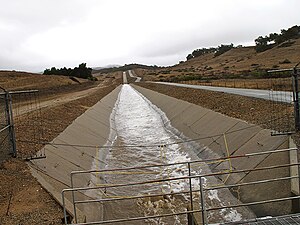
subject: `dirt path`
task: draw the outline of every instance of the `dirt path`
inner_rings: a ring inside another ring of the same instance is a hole
[[[42,109],[46,108],[53,107],[67,103],[73,101],[86,97],[93,94],[97,91],[110,86],[111,82],[108,80],[103,80],[105,81],[101,83],[94,87],[85,89],[86,90],[81,90],[68,93],[59,94],[54,96],[41,98],[39,101],[39,107]],[[28,108],[26,105],[26,102],[22,102],[21,104],[24,105],[18,108],[18,115],[22,115],[30,112],[36,109],[32,108]]]

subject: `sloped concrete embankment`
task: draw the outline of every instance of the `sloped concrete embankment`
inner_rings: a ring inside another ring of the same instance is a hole
[[[170,120],[172,126],[181,132],[186,137],[193,139],[203,138],[197,142],[207,148],[195,148],[197,155],[201,158],[215,156],[222,157],[226,156],[226,143],[227,141],[229,151],[232,156],[278,149],[289,148],[289,142],[287,136],[271,136],[271,131],[262,128],[237,119],[226,116],[193,104],[134,85],[132,86],[150,100],[154,104],[162,110]],[[291,196],[291,189],[290,180],[255,185],[245,186],[232,190],[242,202],[251,202],[278,198],[282,198]],[[233,169],[239,170],[257,168],[289,163],[289,152],[281,152],[283,153],[270,154],[247,158],[242,158],[231,161]],[[266,179],[271,179],[290,175],[289,168],[280,168],[271,170],[256,171],[240,174],[232,174],[226,182],[228,184],[241,182],[248,182]],[[284,214],[292,212],[292,202],[280,202],[271,204],[255,205],[250,208],[259,216]],[[218,170],[228,168],[224,163],[216,166],[211,169]],[[222,134],[226,135],[226,139]]]
[[[45,188],[51,193],[56,200],[62,204],[61,192],[63,189],[71,187],[70,175],[72,171],[90,170],[95,163],[100,165],[102,162],[98,154],[99,146],[101,146],[112,143],[116,134],[114,128],[110,126],[113,119],[113,109],[119,93],[121,86],[119,86],[113,91],[75,120],[69,125],[65,131],[60,134],[52,141],[53,145],[46,145],[44,148],[46,155],[45,159],[31,161],[30,165],[33,174],[42,185]],[[74,187],[87,187],[91,182],[91,176],[89,174],[84,176],[74,176]],[[85,208],[81,205],[78,209],[77,214],[81,222],[83,222],[85,217],[94,214],[90,208]],[[71,193],[68,193],[66,203],[67,209],[72,216],[73,214],[73,206],[71,203]],[[89,199],[89,195],[85,193],[76,193],[76,200]],[[106,149],[102,149],[103,153],[105,154]]]

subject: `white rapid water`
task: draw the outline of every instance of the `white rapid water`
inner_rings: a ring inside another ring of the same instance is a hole
[[[179,162],[186,162],[197,159],[191,150],[192,146],[188,144],[173,144],[166,147],[159,147],[160,145],[183,141],[169,128],[164,125],[167,119],[165,114],[129,85],[125,84],[122,88],[117,102],[115,108],[115,125],[117,132],[116,146],[125,146],[116,148],[112,147],[106,158],[106,169],[115,168],[136,167],[156,164],[167,164]],[[189,200],[189,195],[182,195],[174,197],[167,194],[165,197],[147,198],[135,200],[127,200],[105,203],[104,208],[104,214],[103,218],[106,220],[132,217],[181,212],[186,211]],[[115,184],[144,181],[165,178],[188,176],[188,169],[186,165],[178,165],[160,169],[157,167],[141,170],[137,173],[108,173],[103,175],[102,179],[109,184]],[[185,191],[189,191],[189,184],[188,180],[181,180],[168,182],[118,188],[108,188],[105,194],[105,198],[124,197],[140,195],[156,194]],[[250,218],[254,216],[249,209],[226,209],[209,213],[208,218],[211,223],[237,221],[244,219]],[[207,191],[206,201],[209,206],[224,206],[230,203],[234,204],[238,202],[227,189]],[[135,222],[127,222],[122,224],[187,224],[187,215],[164,218],[160,218]],[[203,164],[193,167],[192,174],[206,173],[210,171],[207,165]],[[219,181],[215,178],[204,179],[205,186],[211,183],[217,184]],[[192,182],[193,189],[199,189],[198,179],[193,179]],[[192,199],[199,204],[199,194],[195,193]],[[149,145],[153,147],[144,147]]]

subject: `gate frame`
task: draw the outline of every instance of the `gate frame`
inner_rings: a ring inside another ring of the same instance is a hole
[[[12,153],[12,155],[15,159],[17,156],[16,143],[16,139],[15,134],[13,117],[12,106],[12,100],[11,93],[2,87],[0,85],[0,89],[4,92],[0,94],[4,96],[5,106],[5,113],[6,125],[0,132],[5,131],[3,130],[9,129],[9,139],[11,146],[12,144],[12,149],[10,150]]]
[[[4,92],[0,94],[4,96],[5,105],[6,127],[5,127],[1,130],[0,131],[1,132],[7,129],[9,129],[9,136],[10,142],[12,146],[11,153],[12,151],[12,155],[15,159],[17,156],[17,149],[16,138],[14,121],[12,101],[12,96],[15,94],[20,94],[33,93],[38,92],[38,90],[34,90],[14,91],[8,91],[4,88],[0,86],[0,89]]]

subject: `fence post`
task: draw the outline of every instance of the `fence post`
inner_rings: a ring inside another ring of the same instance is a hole
[[[296,67],[293,70],[293,99],[294,105],[295,121],[295,125],[296,131],[299,131],[300,129],[300,120],[299,99],[299,90],[298,73]]]
[[[12,149],[13,157],[15,157],[17,156],[16,145],[15,133],[14,126],[13,118],[12,105],[12,101],[10,93],[7,91],[5,91],[5,100],[7,115],[7,122],[9,126],[9,135],[12,146]]]

